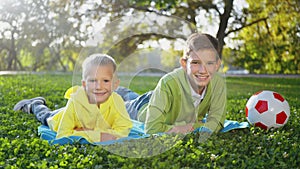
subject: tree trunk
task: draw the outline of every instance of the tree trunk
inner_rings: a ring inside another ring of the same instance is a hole
[[[17,57],[16,47],[15,46],[14,31],[12,31],[11,40],[11,44],[9,48],[8,57],[8,61],[7,70],[17,70],[17,64],[19,63]],[[21,64],[20,66],[22,66]]]
[[[227,27],[228,21],[230,17],[230,14],[233,8],[233,0],[224,0],[225,6],[224,8],[224,12],[221,16],[220,14],[220,21],[219,28],[217,33],[217,37],[219,41],[220,47],[220,52],[219,50],[220,56],[221,59],[222,57],[222,51],[225,44],[224,37],[225,39],[226,34],[225,32]]]

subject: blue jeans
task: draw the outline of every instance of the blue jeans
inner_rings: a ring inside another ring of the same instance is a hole
[[[117,93],[122,97],[124,101],[127,101],[132,100],[138,97],[140,95],[127,88],[120,86],[114,91]]]
[[[63,109],[64,109],[64,107],[53,111],[49,109],[46,105],[40,104],[32,104],[31,107],[31,109],[33,113],[36,117],[38,121],[39,121],[44,125],[48,126],[47,120],[50,116],[51,117],[59,112]]]
[[[126,101],[125,103],[126,109],[128,112],[131,119],[136,120],[137,120],[139,109],[140,111],[140,108],[146,104],[148,104],[150,99],[153,92],[152,91],[148,91],[150,92],[147,92],[143,94],[132,100]]]
[[[116,91],[123,99],[125,101],[125,105],[126,109],[129,114],[130,118],[137,121],[138,113],[141,107],[148,103],[152,95],[153,91],[150,91],[145,93],[141,95],[139,95],[129,89],[123,87],[119,87]]]

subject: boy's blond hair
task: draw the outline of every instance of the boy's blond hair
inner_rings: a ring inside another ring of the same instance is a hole
[[[189,56],[192,51],[196,52],[203,49],[210,49],[215,51],[217,59],[219,59],[219,51],[220,49],[218,40],[214,37],[208,34],[194,33],[193,34],[189,36],[186,42],[186,47],[183,54],[183,59],[187,59],[191,56]]]
[[[115,72],[117,67],[116,64],[115,60],[110,56],[105,54],[93,54],[91,55],[85,59],[82,65],[82,79],[85,80],[89,74],[90,68],[93,66],[102,66],[111,64],[113,67],[113,72]]]

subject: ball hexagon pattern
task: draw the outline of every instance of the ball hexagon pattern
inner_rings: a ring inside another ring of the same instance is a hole
[[[288,102],[278,93],[273,91],[263,90],[252,95],[247,101],[245,110],[246,112],[246,117],[249,123],[253,125],[267,130],[271,128],[278,128],[284,126],[287,122],[289,118],[290,114],[290,108]]]

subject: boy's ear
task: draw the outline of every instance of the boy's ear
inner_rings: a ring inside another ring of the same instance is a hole
[[[217,62],[216,66],[216,70],[220,70],[219,69],[221,65],[221,59],[218,59]]]
[[[116,90],[118,87],[120,83],[120,82],[119,78],[115,78],[113,84],[113,90]]]
[[[185,71],[186,69],[187,60],[181,57],[180,60],[180,64],[183,68]]]
[[[86,81],[84,80],[81,81],[83,88],[86,88]]]

